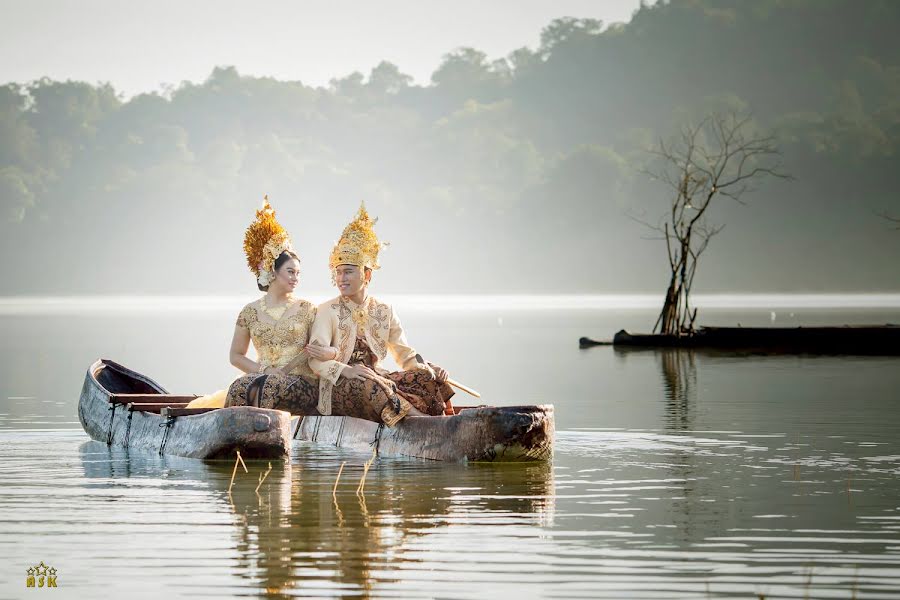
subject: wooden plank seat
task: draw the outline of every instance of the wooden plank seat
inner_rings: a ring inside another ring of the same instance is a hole
[[[170,408],[185,408],[188,403],[130,403],[127,405],[132,410],[142,412],[148,412],[160,414],[163,409]]]
[[[109,402],[117,404],[142,403],[179,404],[186,404],[198,397],[197,395],[154,394],[113,394],[109,396]]]
[[[165,417],[174,417],[195,415],[213,411],[219,410],[219,407],[205,407],[193,408],[175,407],[171,406],[161,409],[160,414]]]

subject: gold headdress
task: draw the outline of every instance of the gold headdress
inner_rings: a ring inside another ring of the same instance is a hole
[[[340,239],[335,245],[330,256],[329,264],[332,274],[337,266],[343,264],[355,265],[362,268],[379,269],[378,256],[380,249],[387,244],[379,241],[373,228],[378,219],[372,219],[367,212],[362,202],[355,218],[345,227]]]
[[[246,230],[244,241],[244,250],[250,270],[257,276],[258,283],[262,286],[268,286],[274,278],[274,261],[285,251],[293,251],[290,238],[286,231],[276,220],[275,213],[265,195],[263,207],[256,211],[256,218]]]

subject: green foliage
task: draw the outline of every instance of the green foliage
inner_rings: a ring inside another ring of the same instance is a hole
[[[216,67],[204,83],[186,83],[165,93],[121,99],[111,86],[46,80],[0,87],[0,194],[3,234],[9,252],[63,252],[82,262],[115,246],[115,240],[153,244],[134,232],[139,228],[165,233],[170,243],[141,264],[159,276],[162,286],[212,286],[240,269],[213,269],[205,282],[183,271],[153,267],[158,262],[182,261],[199,236],[213,252],[227,252],[263,192],[299,204],[280,210],[302,227],[312,206],[336,206],[333,229],[362,197],[380,202],[385,215],[424,252],[441,253],[440,241],[417,228],[426,218],[445,227],[479,231],[497,255],[544,260],[532,237],[550,222],[561,228],[548,243],[555,258],[610,251],[604,244],[640,237],[618,216],[662,194],[634,176],[649,146],[683,122],[726,107],[752,111],[758,127],[776,130],[797,183],[780,197],[845,222],[848,209],[869,217],[876,211],[897,212],[891,205],[900,179],[895,164],[900,148],[900,3],[892,1],[804,0],[673,0],[639,7],[629,23],[606,27],[592,19],[561,18],[550,23],[541,34],[539,48],[521,48],[496,61],[474,48],[459,48],[446,55],[427,86],[418,86],[395,65],[382,61],[367,75],[355,73],[333,80],[328,88],[240,75],[234,67]],[[110,277],[61,275],[60,286],[104,286]],[[297,233],[327,248],[335,231]],[[425,285],[440,286],[440,275],[425,275]],[[563,284],[549,273],[547,286]],[[99,269],[122,268],[114,260]],[[609,230],[597,237],[598,222]],[[241,264],[231,253],[222,259]]]

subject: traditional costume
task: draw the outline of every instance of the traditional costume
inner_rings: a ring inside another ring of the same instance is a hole
[[[308,342],[311,327],[316,314],[316,307],[306,300],[290,298],[286,304],[275,308],[268,307],[264,296],[242,308],[235,325],[248,330],[258,358],[259,372],[245,375],[235,380],[228,389],[192,401],[188,406],[240,406],[250,404],[262,407],[286,410],[295,414],[306,414],[315,409],[318,395],[318,381],[305,359],[285,375],[266,375],[261,372],[269,367],[284,368],[298,356]],[[284,251],[293,251],[290,237],[275,217],[275,212],[266,200],[264,206],[256,212],[256,218],[245,233],[244,248],[249,267],[261,286],[268,286],[275,278],[274,262]]]
[[[400,321],[392,307],[370,296],[360,305],[345,297],[339,296],[318,307],[310,339],[311,344],[336,347],[339,352],[334,360],[319,361],[311,358],[308,364],[319,377],[318,412],[323,415],[348,415],[381,422],[391,428],[408,413],[411,405],[427,415],[442,415],[453,392],[447,383],[436,381],[433,371],[420,361],[417,353],[408,343]],[[329,264],[333,279],[337,265],[354,265],[362,269],[379,269],[378,254],[382,247],[373,229],[375,223],[362,205],[356,217],[346,228],[331,253]],[[341,373],[348,365],[363,363],[381,375],[380,380],[342,378]],[[379,366],[390,352],[402,371],[390,373]]]

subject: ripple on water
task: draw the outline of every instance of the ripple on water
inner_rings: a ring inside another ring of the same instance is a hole
[[[59,569],[61,585],[88,595],[158,596],[161,580],[167,597],[274,594],[318,596],[366,595],[383,597],[440,595],[482,599],[487,589],[525,597],[677,598],[764,594],[774,597],[845,597],[852,588],[862,597],[889,597],[900,585],[900,545],[895,453],[856,445],[856,454],[836,455],[842,439],[825,448],[819,440],[785,450],[782,436],[751,436],[739,431],[676,433],[661,431],[560,431],[552,465],[448,465],[416,460],[379,458],[368,473],[363,495],[356,492],[367,454],[297,443],[288,464],[277,463],[258,494],[254,491],[268,463],[251,461],[228,494],[233,465],[128,452],[89,441],[75,430],[0,430],[0,552],[13,558],[2,565],[3,581],[20,581],[26,562],[43,560]],[[341,463],[347,463],[334,496],[335,478]],[[854,473],[848,494],[847,473]]]

